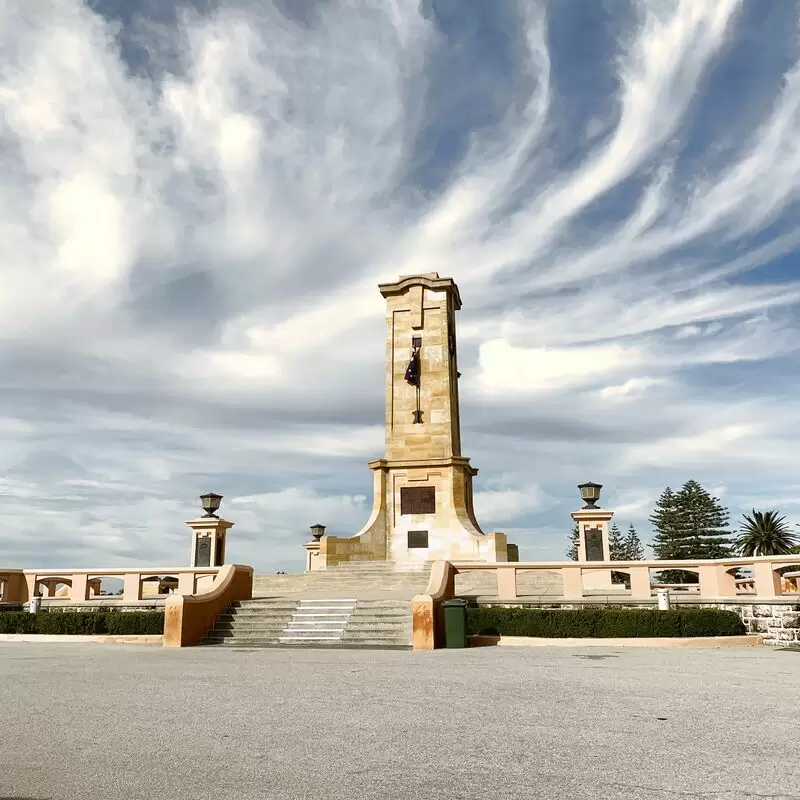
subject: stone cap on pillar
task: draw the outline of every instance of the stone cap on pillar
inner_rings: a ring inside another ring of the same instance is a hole
[[[202,517],[196,519],[190,520],[185,523],[196,532],[215,532],[213,533],[225,532],[235,524],[222,518],[212,517]]]
[[[614,512],[605,509],[597,508],[592,509],[583,509],[571,513],[570,516],[574,521],[579,522],[608,521],[614,516]]]

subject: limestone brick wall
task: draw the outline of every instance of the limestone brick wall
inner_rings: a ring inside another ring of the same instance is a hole
[[[762,636],[766,644],[777,646],[784,646],[794,644],[800,644],[800,604],[720,604],[716,607],[734,611],[741,617],[747,628],[749,633],[756,633]]]

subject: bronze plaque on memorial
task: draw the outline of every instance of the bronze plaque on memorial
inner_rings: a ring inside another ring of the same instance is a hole
[[[604,556],[602,530],[599,528],[585,529],[585,539],[586,561],[604,561]]]
[[[208,537],[204,538],[198,538],[197,543],[195,561],[195,567],[208,567],[211,563],[211,539]]]
[[[435,487],[429,486],[422,486],[418,487],[404,487],[400,489],[401,501],[401,515],[420,514],[431,514],[435,513]]]
[[[428,548],[428,530],[415,530],[413,531],[408,531],[408,548]]]

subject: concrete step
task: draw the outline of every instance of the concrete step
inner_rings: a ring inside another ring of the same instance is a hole
[[[294,618],[287,623],[284,629],[288,631],[295,630],[335,630],[342,631],[348,624],[349,618],[337,619],[321,618],[311,620]]]
[[[373,638],[349,639],[343,639],[341,645],[345,647],[376,649],[397,649],[412,650],[411,640],[401,641],[393,637],[391,638],[371,637]]]
[[[245,619],[249,618],[280,619],[289,619],[293,615],[294,611],[286,611],[282,610],[278,611],[245,609],[232,609],[234,610],[224,612],[220,619],[234,618]]]
[[[344,572],[350,569],[372,569],[393,570],[399,572],[403,572],[411,570],[423,571],[427,569],[428,573],[433,565],[433,561],[424,561],[404,562],[400,563],[396,561],[343,561],[337,564],[333,564],[327,568],[327,571],[340,570]]]
[[[400,613],[405,613],[410,607],[411,600],[410,599],[405,602],[404,606],[380,606],[372,608],[365,608],[360,606],[357,606],[354,613],[357,615],[371,614],[384,615],[388,615]]]
[[[410,628],[408,631],[387,632],[379,631],[348,632],[342,637],[342,641],[347,642],[369,642],[373,644],[383,643],[407,646],[411,644],[412,636]]]
[[[394,633],[401,632],[410,627],[410,622],[399,618],[394,621],[377,621],[374,619],[365,619],[362,621],[351,620],[346,627],[346,633],[363,632],[377,632],[377,631]]]
[[[352,597],[338,598],[300,598],[294,601],[259,599],[239,602],[226,609],[214,627],[204,639],[203,644],[256,647],[267,646],[325,647],[340,646],[344,642],[353,647],[407,649],[411,641],[411,620],[410,601],[388,599],[359,601]]]
[[[249,631],[237,630],[231,631],[211,631],[206,638],[206,640],[225,640],[231,638],[245,640],[253,640],[268,639],[278,641],[284,634],[283,629],[264,629]]]
[[[410,608],[409,601],[388,598],[376,598],[372,599],[363,599],[358,601],[357,609],[399,608]]]
[[[297,600],[281,598],[255,598],[241,601],[237,601],[232,604],[232,607],[238,609],[253,609],[281,611],[279,610],[293,611],[297,605]]]
[[[300,581],[295,584],[287,584],[280,587],[262,583],[253,585],[253,598],[266,599],[276,595],[294,595],[314,592],[327,591],[338,594],[360,594],[366,591],[378,591],[408,590],[417,593],[424,593],[429,585],[427,581],[418,582],[399,580],[379,580],[366,579],[358,581],[354,580],[342,581],[328,580],[311,583],[311,582]]]
[[[380,640],[371,641],[335,642],[280,642],[269,639],[257,640],[227,639],[223,641],[204,641],[200,645],[216,647],[244,649],[248,650],[274,648],[319,649],[378,650],[412,650],[411,645],[397,644]]]
[[[235,629],[248,630],[256,628],[263,629],[267,628],[279,630],[283,630],[287,625],[291,624],[291,619],[277,621],[273,620],[256,619],[242,620],[234,618],[235,619],[219,622],[214,627],[214,629],[221,630],[230,630]]]
[[[311,599],[306,598],[298,600],[298,610],[310,607],[318,607],[331,610],[340,609],[350,609],[356,605],[358,599],[352,598],[327,598]]]

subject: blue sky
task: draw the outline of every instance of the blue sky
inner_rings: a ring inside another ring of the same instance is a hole
[[[223,513],[233,521],[228,555],[261,570],[300,569],[309,524],[320,522],[339,535],[357,532],[369,515],[372,479],[365,462],[383,454],[384,305],[376,285],[402,274],[433,271],[457,280],[463,300],[459,323],[463,449],[478,469],[475,506],[484,531],[504,530],[528,560],[562,557],[582,480],[604,483],[603,504],[650,539],[647,517],[662,488],[696,478],[727,504],[734,519],[752,508],[775,508],[800,522],[800,482],[797,477],[799,341],[800,3],[735,0],[507,0],[359,0],[159,3],[54,0],[0,7],[0,256],[5,278],[0,296],[0,555],[9,566],[176,565],[188,559],[188,520],[207,489],[224,494]]]

